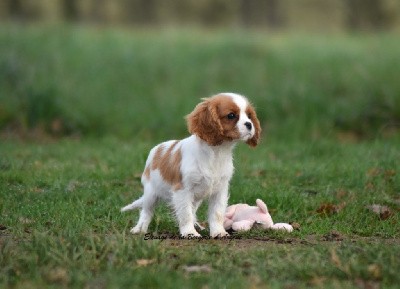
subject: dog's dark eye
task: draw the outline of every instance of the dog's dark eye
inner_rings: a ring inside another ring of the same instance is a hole
[[[252,116],[251,113],[248,113],[247,115],[250,120]]]
[[[227,118],[231,120],[236,118],[236,115],[233,113],[229,113],[227,116]]]

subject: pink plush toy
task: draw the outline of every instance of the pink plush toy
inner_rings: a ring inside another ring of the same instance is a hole
[[[246,231],[250,230],[255,223],[260,224],[264,229],[285,230],[289,232],[293,232],[293,228],[290,224],[284,223],[278,223],[274,224],[270,214],[269,213],[266,204],[261,200],[257,198],[256,203],[257,206],[250,206],[246,204],[237,204],[229,206],[226,210],[224,223],[224,227],[226,230],[231,228],[235,231]]]

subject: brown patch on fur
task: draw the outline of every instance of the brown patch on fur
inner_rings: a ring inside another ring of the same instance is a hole
[[[172,152],[175,147],[179,141],[175,141],[166,151],[167,152],[163,153],[164,149],[164,145],[160,145],[157,149],[155,153],[152,161],[151,168],[153,170],[159,169],[161,175],[165,181],[172,185],[173,190],[177,190],[182,189],[183,185],[182,184],[182,175],[180,169],[182,158],[182,154],[180,149],[177,149],[173,154]],[[150,170],[148,166],[144,171],[145,177],[148,169],[148,176],[150,176]]]
[[[150,177],[150,169],[148,165],[145,169],[144,173],[143,174],[148,180]]]
[[[180,169],[181,162],[182,158],[180,148],[174,153],[172,155],[173,148],[177,145],[179,141],[175,141],[164,154],[161,160],[159,168],[161,174],[164,179],[173,186],[174,190],[182,189],[182,177]]]
[[[261,128],[260,123],[258,119],[254,108],[249,104],[248,105],[246,109],[246,113],[252,122],[254,126],[255,130],[255,133],[253,137],[246,142],[249,146],[254,147],[258,145],[260,138],[261,132]]]
[[[159,145],[153,157],[152,163],[151,165],[151,169],[154,170],[158,169],[160,165],[163,154],[163,145]]]
[[[236,127],[237,119],[228,119],[227,115],[231,113],[237,115],[241,112],[230,96],[223,95],[217,95],[210,98],[203,99],[205,100],[197,105],[193,111],[186,118],[189,132],[196,135],[209,144],[213,146],[220,145],[224,141],[231,141],[240,137],[240,135]]]

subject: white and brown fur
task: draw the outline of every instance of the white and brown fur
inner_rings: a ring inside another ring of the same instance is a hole
[[[189,131],[192,135],[180,141],[174,140],[161,143],[150,151],[141,180],[144,188],[144,194],[137,200],[121,209],[123,211],[141,208],[140,216],[137,225],[131,229],[131,233],[145,233],[152,219],[155,206],[158,200],[166,200],[173,208],[177,218],[181,235],[186,237],[190,235],[200,236],[195,228],[196,221],[196,212],[201,203],[205,198],[209,198],[208,215],[210,233],[212,237],[228,235],[223,226],[225,210],[227,206],[229,183],[234,170],[232,159],[232,151],[238,141],[244,141],[254,148],[258,143],[261,131],[260,124],[255,111],[246,98],[240,95],[232,93],[222,93],[205,99],[186,117]]]

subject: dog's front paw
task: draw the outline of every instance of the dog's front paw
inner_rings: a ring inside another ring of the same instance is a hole
[[[183,231],[180,233],[181,237],[188,239],[193,238],[198,238],[203,237],[195,230],[191,230],[189,231]]]
[[[224,230],[218,230],[220,231],[215,231],[210,233],[210,236],[213,238],[221,238],[230,236],[229,233],[228,233]]]
[[[196,231],[196,230],[193,223],[190,223],[183,226],[180,226],[179,230],[180,232],[181,237],[186,238],[198,238],[202,236]]]

